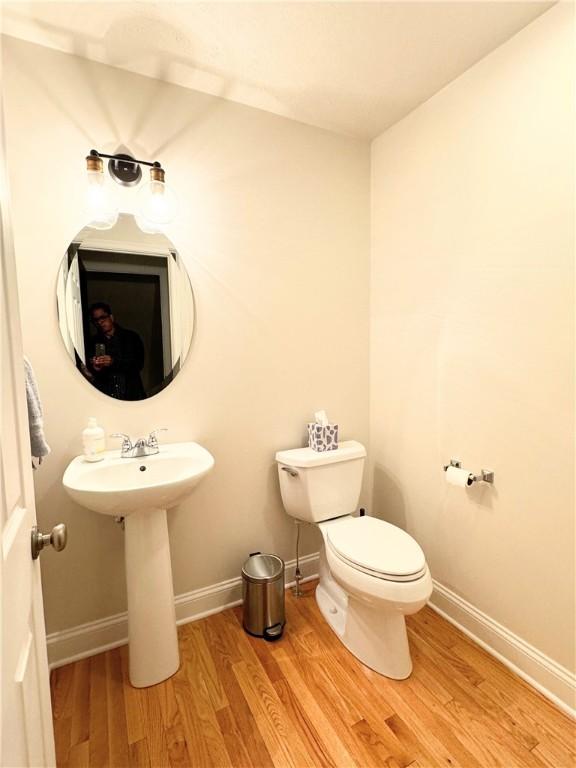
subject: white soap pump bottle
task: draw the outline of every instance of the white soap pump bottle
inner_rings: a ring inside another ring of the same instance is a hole
[[[85,460],[93,462],[102,460],[104,458],[105,446],[105,434],[103,429],[98,425],[95,417],[89,417],[87,427],[83,430],[82,435],[83,451]]]

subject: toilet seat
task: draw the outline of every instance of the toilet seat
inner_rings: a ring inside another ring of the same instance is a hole
[[[326,541],[334,555],[351,567],[373,577],[388,581],[401,582],[414,581],[423,577],[427,571],[424,553],[416,541],[407,533],[396,526],[376,518],[364,516],[357,518],[352,517],[339,521],[338,525],[330,526],[326,533]]]

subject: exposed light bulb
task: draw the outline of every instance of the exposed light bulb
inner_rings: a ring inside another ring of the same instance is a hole
[[[119,210],[110,192],[106,187],[102,159],[89,154],[87,158],[87,170],[85,200],[85,208],[89,220],[87,226],[97,229],[110,229],[115,225],[118,218]]]
[[[148,227],[153,231],[160,231],[163,225],[169,224],[175,218],[176,208],[176,197],[170,188],[164,183],[164,171],[156,166],[151,169],[151,181],[139,192],[139,214],[137,218],[142,227]]]
[[[137,224],[141,231],[147,234],[155,234],[162,233],[162,226],[160,225],[153,224],[142,217],[142,216],[137,210],[134,215]]]

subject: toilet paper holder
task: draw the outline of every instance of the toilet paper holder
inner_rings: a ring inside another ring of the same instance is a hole
[[[476,474],[470,473],[472,482],[479,482],[494,483],[494,472],[491,470],[480,469],[480,474]],[[443,466],[445,472],[450,467],[462,468],[462,462],[458,460],[452,459],[449,464]]]

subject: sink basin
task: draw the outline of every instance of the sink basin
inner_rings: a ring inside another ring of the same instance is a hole
[[[106,452],[104,460],[97,462],[88,462],[81,456],[74,459],[65,471],[63,484],[69,494],[76,502],[93,511],[114,516],[127,516],[147,508],[157,508],[166,509],[180,503],[192,489],[213,467],[214,459],[206,449],[193,441],[161,446],[160,453],[151,456],[136,458],[121,458],[118,450]]]
[[[89,462],[80,457],[73,459],[65,471],[62,482],[67,492],[77,503],[101,514],[125,517],[125,561],[128,604],[129,676],[133,687],[147,687],[161,682],[174,674],[180,667],[166,509],[182,501],[214,465],[214,459],[206,449],[194,442],[161,445],[159,454],[137,458],[121,458],[118,450],[106,452],[103,461]]]

